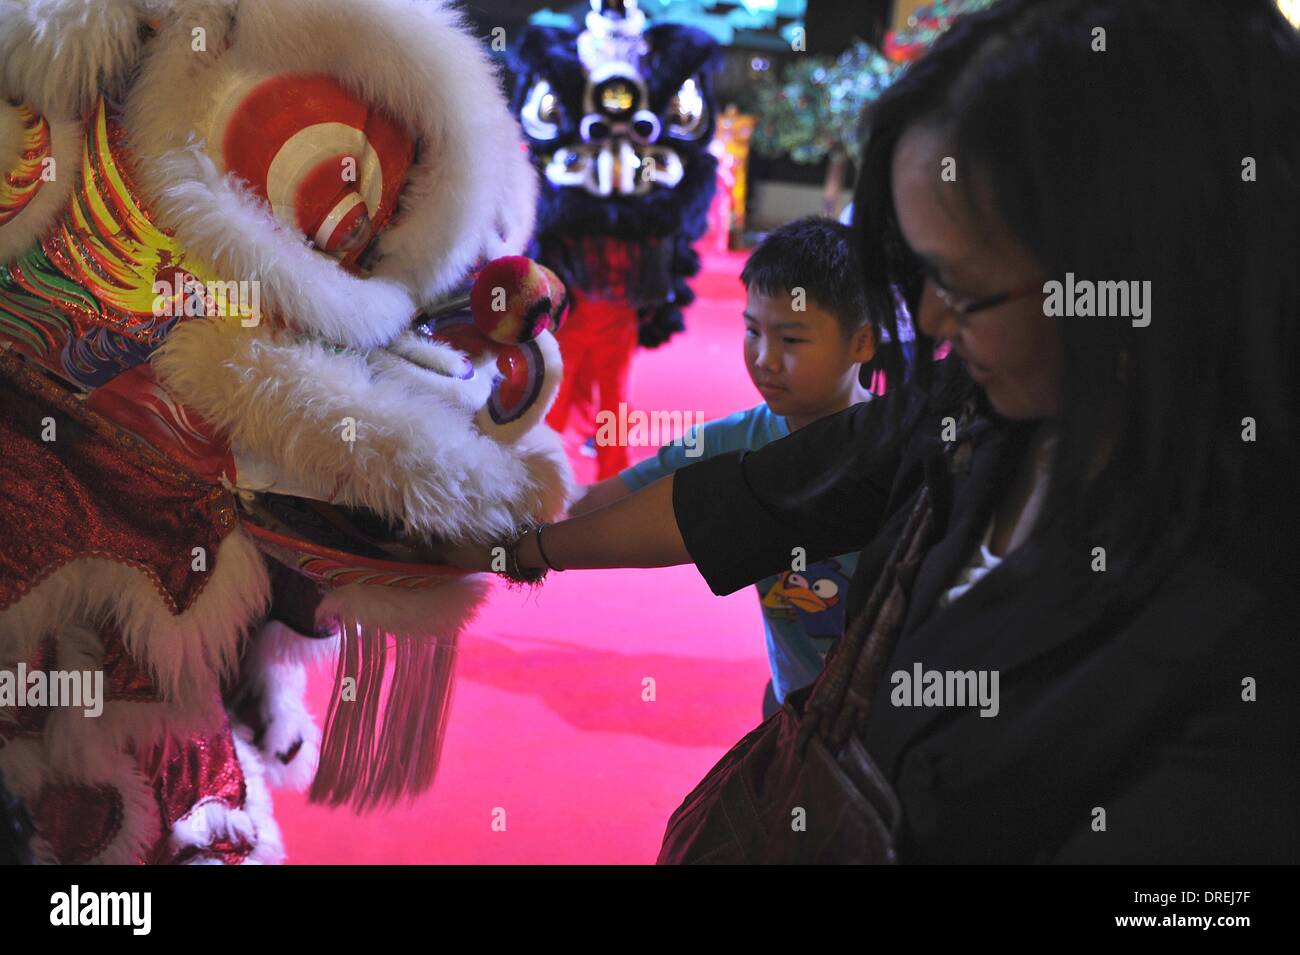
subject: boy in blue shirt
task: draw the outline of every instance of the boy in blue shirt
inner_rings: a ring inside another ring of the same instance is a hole
[[[744,355],[749,374],[765,403],[704,424],[686,440],[663,447],[658,454],[594,486],[569,510],[572,517],[606,505],[696,461],[728,451],[759,448],[819,419],[872,397],[861,381],[863,364],[872,360],[874,346],[849,228],[828,218],[808,216],[771,232],[753,252],[740,276],[746,288]],[[789,693],[812,682],[823,666],[826,653],[843,629],[843,602],[858,556],[847,554],[805,566],[793,561],[791,569],[758,582],[772,676],[764,702],[765,717],[775,710]]]

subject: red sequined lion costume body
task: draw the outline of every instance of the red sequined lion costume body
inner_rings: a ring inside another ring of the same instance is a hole
[[[447,709],[455,638],[485,593],[484,580],[425,560],[434,540],[495,541],[562,510],[572,485],[559,441],[543,420],[559,385],[560,287],[517,257],[493,274],[521,274],[500,305],[520,320],[483,322],[468,312],[468,286],[484,262],[521,251],[532,229],[537,183],[487,55],[441,0],[1,0],[0,30],[0,853],[40,862],[277,862],[284,856],[267,784],[312,785],[313,799],[360,808],[385,805],[431,784]],[[323,738],[302,703],[307,660],[342,650]]]

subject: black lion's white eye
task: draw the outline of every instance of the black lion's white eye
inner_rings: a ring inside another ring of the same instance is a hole
[[[692,78],[686,80],[670,102],[667,111],[669,136],[682,139],[696,139],[701,135],[707,123],[708,111],[698,79]]]
[[[522,107],[520,117],[525,133],[534,140],[552,140],[557,137],[559,124],[562,120],[563,110],[558,98],[547,81],[541,79],[531,89]]]

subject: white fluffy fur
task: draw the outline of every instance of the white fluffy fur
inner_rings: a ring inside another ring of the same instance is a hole
[[[407,391],[413,402],[427,401],[447,408],[459,421],[462,412],[466,419],[489,400],[496,356],[487,352],[472,362],[476,373],[468,382],[436,371],[440,369],[459,376],[463,354],[444,344],[421,339],[414,332],[402,334],[389,348],[372,350],[366,357],[369,374],[375,379],[381,379]],[[451,426],[450,418],[445,424]]]
[[[348,274],[335,261],[310,248],[307,238],[282,226],[265,203],[247,191],[236,179],[222,176],[198,145],[172,151],[141,167],[149,172],[141,178],[152,181],[153,207],[190,254],[207,263],[223,281],[258,281],[263,309],[302,331],[315,332],[339,344],[367,350],[389,342],[410,325],[417,308],[411,289],[392,279],[378,276],[364,279]]]
[[[208,849],[217,839],[244,840],[251,845],[257,842],[257,829],[248,815],[243,809],[232,809],[219,799],[209,797],[199,801],[186,814],[174,823],[169,840],[169,850],[177,854],[188,848]]]
[[[481,253],[493,256],[520,251],[532,229],[536,188],[535,174],[519,146],[519,132],[500,93],[491,63],[475,39],[461,28],[459,16],[438,0],[280,0],[236,5],[232,0],[176,0],[175,11],[149,46],[126,104],[126,117],[143,191],[155,198],[160,216],[182,242],[226,280],[259,278],[268,309],[295,325],[344,344],[367,348],[390,341],[412,317],[414,310],[458,282]],[[382,258],[371,278],[357,279],[311,249],[236,182],[223,178],[201,151],[199,135],[219,77],[242,71],[325,72],[408,124],[421,140],[420,160],[412,170],[395,219],[381,239]],[[192,52],[190,30],[197,24],[207,29],[208,54]]]
[[[0,263],[8,262],[46,234],[65,209],[74,184],[79,180],[84,140],[83,123],[47,116],[51,134],[51,155],[55,162],[55,179],[44,183],[25,208],[13,219],[0,227]],[[22,136],[22,127],[17,114],[0,93],[0,176],[14,168]]]
[[[13,162],[19,131],[3,98],[21,99],[50,119],[59,174],[0,235],[0,262],[22,251],[61,215],[80,169],[84,116],[101,90],[125,93],[125,119],[144,201],[193,256],[223,280],[258,280],[265,309],[293,326],[358,350],[339,354],[266,327],[250,330],[214,320],[182,323],[153,359],[160,378],[177,398],[322,497],[368,507],[414,531],[452,539],[498,540],[529,516],[554,517],[572,496],[571,477],[559,437],[541,422],[558,385],[559,351],[550,335],[542,336],[549,388],[525,422],[498,429],[480,411],[489,393],[493,355],[480,357],[474,381],[462,382],[426,370],[456,366],[458,352],[403,335],[415,311],[459,281],[477,258],[519,252],[532,229],[536,183],[489,59],[444,0],[0,0],[0,165]],[[128,825],[99,862],[127,862],[158,838],[160,825],[151,789],[122,755],[124,743],[147,745],[226,717],[207,705],[236,665],[246,629],[269,605],[269,584],[263,559],[246,533],[236,530],[220,546],[207,587],[186,613],[173,616],[150,579],[132,567],[96,558],[63,566],[0,616],[0,660],[30,658],[39,638],[54,633],[67,666],[95,666],[103,655],[90,621],[115,618],[131,656],[153,672],[166,699],[162,704],[109,703],[98,722],[55,712],[42,740],[17,740],[0,749],[0,772],[17,796],[31,801],[51,777],[109,781],[125,795]],[[197,140],[218,76],[241,71],[325,72],[406,123],[422,142],[396,217],[381,239],[382,260],[370,278],[354,278],[284,225],[241,184],[219,173]],[[295,642],[318,652],[333,641],[290,641],[283,628],[267,627],[243,675],[266,688],[268,765],[239,727],[235,744],[249,793],[242,812],[202,805],[175,829],[176,845],[208,845],[217,831],[253,832],[257,846],[249,862],[281,862],[283,850],[265,779],[301,784],[315,760],[319,734],[302,704],[303,662],[284,652]],[[352,586],[330,593],[320,607],[320,621],[351,614],[396,634],[454,634],[470,620],[487,587],[484,578],[470,576],[422,593]],[[304,749],[288,768],[273,757],[300,735]],[[156,14],[162,34],[141,46],[138,26]],[[344,417],[356,419],[359,438],[351,449],[340,439]],[[193,27],[205,27],[209,53],[191,50]]]
[[[255,827],[256,839],[254,848],[243,864],[281,864],[285,858],[282,835],[274,816],[272,799],[265,776],[265,770],[257,753],[248,740],[248,730],[237,727],[234,733],[236,754],[245,778],[246,789],[244,811]]]
[[[18,98],[50,117],[70,120],[80,118],[96,99],[100,90],[118,91],[138,59],[141,45],[138,31],[143,22],[143,4],[135,0],[0,0],[0,99]]]
[[[117,759],[99,770],[82,769],[71,781],[88,785],[106,784],[116,789],[122,798],[124,818],[117,837],[96,857],[88,861],[92,864],[129,865],[156,843],[161,833],[161,821],[152,787],[135,766],[133,759],[118,754]],[[51,769],[40,742],[18,738],[0,748],[0,774],[10,792],[26,803],[37,804],[45,785],[64,783],[70,780]],[[38,835],[32,839],[32,856],[41,864],[59,863],[50,844]]]
[[[242,809],[232,809],[217,799],[202,800],[174,824],[169,840],[170,851],[178,853],[188,848],[205,849],[218,839],[243,840],[252,845],[253,850],[243,864],[280,864],[284,859],[283,841],[278,825],[274,819],[272,801],[265,779],[265,770],[258,752],[248,739],[249,731],[244,727],[233,733],[236,755],[245,779],[245,801]],[[189,864],[221,863],[222,859],[201,852]]]
[[[107,784],[116,789],[122,799],[124,818],[116,839],[88,863],[107,865],[131,865],[158,842],[162,824],[152,785],[138,771],[131,756],[118,753],[113,763],[95,772],[84,768],[69,779],[51,768],[38,742],[18,739],[0,749],[0,772],[12,794],[26,802],[36,804],[45,785],[70,782],[87,785]],[[285,855],[281,832],[274,818],[272,800],[267,784],[266,769],[245,728],[237,727],[234,733],[236,756],[245,779],[245,801],[243,809],[234,810],[215,800],[201,801],[176,823],[168,840],[173,852],[188,847],[205,847],[221,836],[242,836],[254,845],[244,864],[281,864]],[[37,834],[32,841],[33,858],[40,864],[60,863],[48,841]],[[217,858],[200,854],[191,864],[221,862]]]
[[[532,476],[538,490],[523,503],[524,512],[529,516],[541,520],[554,520],[576,499],[577,490],[561,437],[549,427],[540,424],[516,439],[511,448]]]
[[[269,604],[269,583],[262,557],[244,531],[236,530],[224,540],[210,569],[212,578],[192,606],[183,614],[173,615],[150,579],[135,568],[100,558],[79,559],[61,568],[34,588],[24,599],[0,613],[0,658],[30,659],[35,643],[45,634],[60,631],[108,613],[117,618],[128,652],[156,675],[163,696],[175,701],[203,675],[230,673],[237,662],[240,642],[247,626]]]
[[[326,638],[308,637],[301,635],[285,624],[272,620],[262,626],[249,652],[247,663],[255,667],[281,663],[299,665],[310,668],[325,662],[332,662],[338,654],[339,644],[337,636]]]
[[[267,328],[243,329],[232,323],[211,320],[182,323],[153,358],[158,377],[170,392],[259,457],[274,461],[324,498],[338,484],[337,502],[364,506],[398,522],[408,531],[455,539],[494,539],[513,530],[529,515],[543,513],[543,505],[565,496],[567,472],[558,440],[542,423],[513,445],[501,445],[474,428],[464,408],[451,407],[442,395],[458,392],[466,384],[415,369],[406,362],[375,366],[358,354],[336,354],[314,344],[291,341]],[[350,445],[342,440],[345,417],[356,421],[357,440]]]
[[[308,664],[338,653],[338,639],[307,639],[279,622],[271,621],[263,626],[245,658],[241,672],[241,687],[260,702],[260,714],[265,730],[258,746],[268,782],[275,787],[285,787],[300,791],[306,788],[314,775],[319,757],[320,731],[305,703]],[[288,752],[299,739],[302,744],[293,759],[285,764],[278,755]]]
[[[194,733],[215,731],[224,724],[224,715],[212,705],[221,692],[216,673],[206,670],[194,673],[178,687],[178,696],[161,702],[117,700],[105,701],[101,715],[88,718],[82,708],[51,708],[42,733],[46,759],[51,769],[73,778],[108,773],[127,747],[143,752],[170,739],[183,739]],[[73,624],[55,632],[59,670],[97,671],[103,668],[103,645],[94,628]]]
[[[135,769],[133,751],[146,751],[170,737],[182,741],[193,732],[216,732],[226,723],[226,713],[212,705],[220,689],[213,673],[194,673],[181,688],[184,700],[158,703],[107,702],[100,717],[88,719],[77,709],[52,709],[39,740],[18,740],[0,750],[0,772],[11,790],[26,801],[36,800],[45,784],[64,782],[92,785],[105,782],[117,788],[123,799],[125,818],[121,834],[94,862],[125,865],[157,841],[161,825],[151,786]],[[196,805],[174,828],[171,838],[173,851],[185,846],[207,846],[219,835],[243,835],[256,846],[248,862],[279,863],[283,858],[282,838],[272,816],[268,783],[302,789],[310,783],[318,755],[320,734],[304,705],[305,662],[326,656],[337,648],[337,640],[305,640],[272,623],[250,651],[243,676],[259,681],[270,726],[260,755],[253,746],[249,729],[233,724],[237,755],[246,780],[246,803],[243,810],[233,810],[213,800]],[[93,630],[72,624],[57,633],[60,669],[95,669],[102,666],[102,645]],[[287,767],[273,756],[302,737],[301,750]],[[48,843],[37,837],[33,853],[39,862],[57,862]]]
[[[449,578],[448,582],[428,591],[401,591],[397,589],[350,585],[328,593],[317,610],[318,625],[326,625],[339,616],[351,614],[364,621],[382,621],[383,630],[397,636],[419,636],[433,634],[448,636],[458,634],[473,618],[489,587],[487,578],[482,575],[474,575],[461,579]]]

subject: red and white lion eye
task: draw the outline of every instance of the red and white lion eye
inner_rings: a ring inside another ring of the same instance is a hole
[[[267,78],[241,78],[221,96],[208,148],[226,170],[242,178],[269,204],[281,221],[292,223],[322,251],[352,265],[391,218],[414,159],[415,142],[405,128],[391,116],[366,104],[330,76],[289,74]]]

